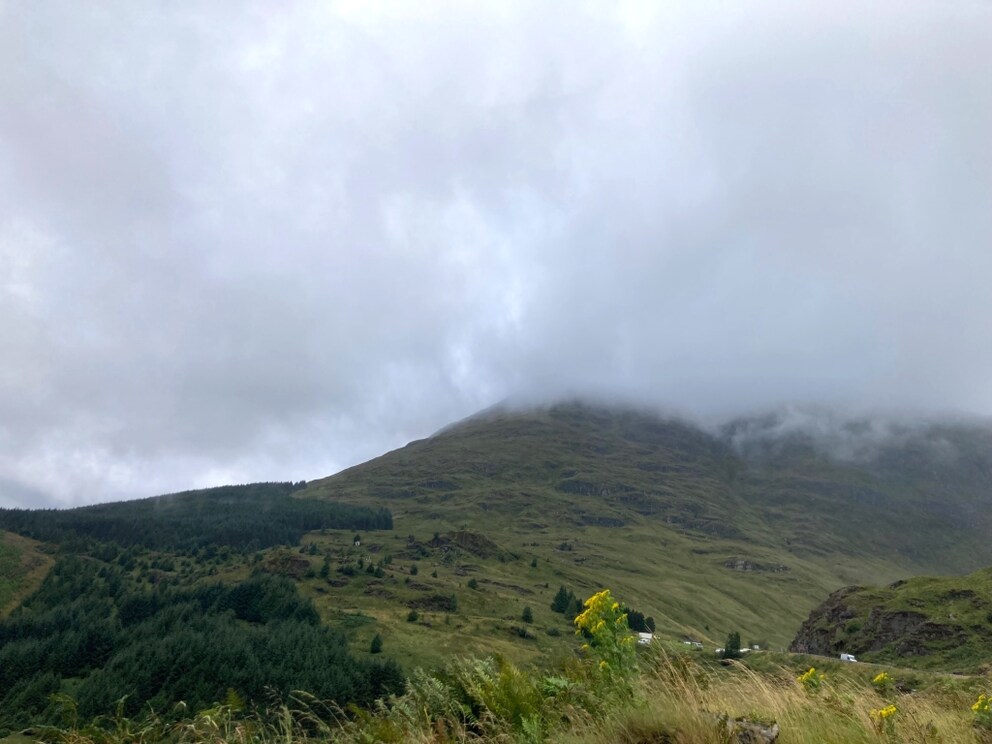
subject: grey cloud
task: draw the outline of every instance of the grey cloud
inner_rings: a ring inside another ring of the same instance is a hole
[[[552,4],[249,4],[236,14],[222,6],[113,2],[87,6],[8,2],[0,8],[0,476],[63,504],[139,495],[233,480],[318,477],[419,436],[506,396],[552,397],[580,392],[640,400],[714,418],[785,403],[992,412],[989,278],[992,274],[992,164],[991,7],[981,3],[837,3],[817,10],[790,3]]]

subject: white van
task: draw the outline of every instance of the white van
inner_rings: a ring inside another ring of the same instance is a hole
[[[840,655],[840,660],[846,662],[858,662],[854,655],[850,654],[842,653]]]

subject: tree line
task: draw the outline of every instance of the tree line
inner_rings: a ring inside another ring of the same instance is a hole
[[[116,543],[124,547],[139,546],[155,550],[181,552],[214,546],[227,546],[248,551],[279,545],[295,545],[306,532],[322,529],[392,530],[392,515],[388,509],[297,498],[291,495],[305,484],[286,482],[227,486],[131,501],[61,510],[0,509],[0,527],[41,541],[62,543],[74,539]]]

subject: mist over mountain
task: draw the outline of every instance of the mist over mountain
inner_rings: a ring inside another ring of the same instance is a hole
[[[992,345],[986,344],[992,235],[992,96],[986,72],[992,64],[992,10],[983,3],[841,2],[813,7],[786,2],[588,3],[576,8],[532,2],[437,6],[337,3],[277,8],[258,1],[234,17],[219,5],[151,7],[119,0],[96,8],[64,9],[18,0],[0,6],[0,442],[0,504],[78,504],[239,482],[318,478],[423,436],[511,394],[552,402],[575,393],[672,406],[696,416],[726,418],[787,404],[992,414]]]

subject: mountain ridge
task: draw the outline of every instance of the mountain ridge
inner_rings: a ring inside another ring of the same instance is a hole
[[[531,409],[495,406],[352,469],[309,483],[300,496],[387,506],[397,517],[397,530],[424,533],[476,526],[497,544],[553,556],[562,578],[585,588],[610,583],[623,587],[646,612],[668,619],[673,630],[718,636],[734,619],[751,633],[777,638],[784,645],[815,603],[840,586],[855,583],[885,583],[922,573],[958,574],[992,563],[992,551],[984,536],[992,526],[985,514],[992,497],[992,428],[928,423],[906,440],[881,440],[876,457],[848,462],[829,457],[809,437],[765,437],[776,446],[739,451],[729,434],[709,431],[689,421],[626,407],[610,408],[574,401]],[[928,453],[931,444],[949,438],[970,467],[964,474]],[[638,583],[631,568],[612,556],[626,555],[646,572]],[[566,543],[576,550],[558,551]]]

